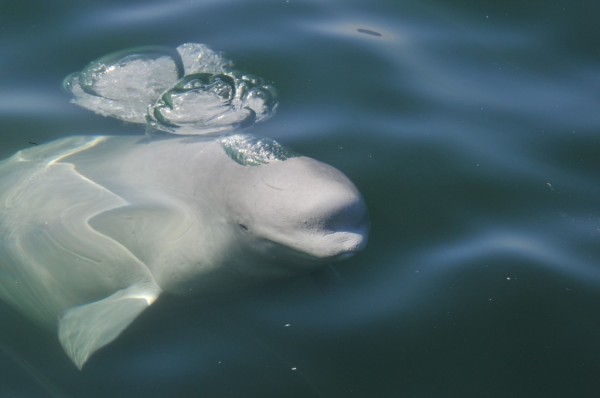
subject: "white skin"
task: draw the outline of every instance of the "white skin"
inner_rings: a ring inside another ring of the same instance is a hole
[[[153,140],[137,137],[76,137],[61,140],[21,152],[0,164],[0,275],[0,297],[39,323],[54,327],[58,321],[59,337],[68,355],[80,368],[93,352],[111,341],[163,292],[178,294],[208,294],[266,280],[308,272],[328,260],[346,257],[363,248],[367,238],[369,223],[364,201],[354,185],[338,170],[307,157],[297,157],[255,166],[243,166],[228,157],[218,140],[178,139]]]

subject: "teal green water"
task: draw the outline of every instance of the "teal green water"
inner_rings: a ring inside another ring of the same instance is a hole
[[[164,299],[144,315],[113,344],[97,354],[80,373],[64,355],[54,335],[39,330],[3,304],[0,308],[0,397],[468,397],[597,397],[600,392],[600,101],[599,7],[592,2],[494,2],[250,0],[202,1],[6,2],[0,3],[0,158],[35,144],[72,134],[140,133],[139,127],[95,115],[71,104],[60,88],[62,79],[99,56],[129,47],[200,42],[224,52],[238,67],[260,75],[279,89],[278,114],[247,131],[269,137],[297,151],[336,166],[350,177],[366,197],[372,220],[372,237],[365,253],[336,266],[345,282],[338,290],[322,293],[308,278],[262,291],[204,303]]]

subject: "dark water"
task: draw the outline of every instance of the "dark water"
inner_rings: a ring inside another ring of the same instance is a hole
[[[299,151],[340,168],[355,182],[367,199],[373,224],[368,251],[336,267],[346,282],[338,290],[323,294],[308,278],[253,294],[205,303],[167,299],[156,304],[114,343],[97,354],[80,373],[67,359],[54,336],[37,329],[10,309],[0,305],[0,397],[542,397],[595,397],[600,395],[600,60],[598,6],[591,1],[470,2],[394,1],[206,1],[0,2],[0,154],[3,158],[22,148],[70,134],[140,132],[138,127],[100,117],[71,105],[60,89],[61,79],[102,54],[144,44],[176,45],[196,41],[225,52],[238,66],[271,80],[281,93],[278,115],[250,131],[276,139]]]

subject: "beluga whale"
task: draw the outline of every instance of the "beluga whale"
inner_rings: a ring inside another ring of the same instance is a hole
[[[258,78],[229,69],[230,64],[201,44],[186,44],[172,52],[154,46],[123,52],[93,61],[81,74],[68,76],[64,86],[76,96],[74,102],[102,114],[147,125],[147,135],[70,136],[20,151],[0,163],[0,298],[35,322],[57,333],[61,346],[80,370],[93,353],[111,342],[163,294],[202,296],[309,273],[334,261],[349,257],[366,247],[370,223],[366,203],[357,188],[341,171],[321,162],[301,155],[271,139],[240,132],[241,128],[268,117],[277,104],[274,90]]]

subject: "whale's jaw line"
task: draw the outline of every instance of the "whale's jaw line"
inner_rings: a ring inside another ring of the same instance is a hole
[[[328,262],[347,259],[364,250],[367,244],[368,238],[368,227],[355,231],[322,231],[318,234],[304,233],[293,236],[278,236],[278,239],[265,239],[269,246],[275,246],[287,253],[286,257],[290,259],[296,259],[298,263],[308,266],[312,265],[316,267]],[[275,248],[274,252],[279,252]]]

